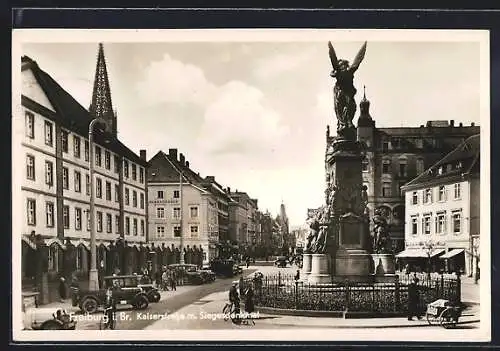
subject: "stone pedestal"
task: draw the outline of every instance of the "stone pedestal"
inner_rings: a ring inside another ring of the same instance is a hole
[[[344,281],[346,280],[360,282],[368,282],[373,280],[370,270],[371,264],[371,256],[365,250],[359,249],[341,249],[337,251],[335,266],[336,271],[335,278],[336,281]]]
[[[309,276],[311,272],[312,254],[308,253],[304,253],[303,256],[303,264],[301,274],[301,280],[303,281],[307,281]]]
[[[373,275],[374,273],[374,278],[375,282],[380,283],[394,283],[398,278],[395,272],[395,258],[393,254],[372,254],[372,262],[373,260],[372,266],[374,270]]]
[[[308,276],[308,282],[311,284],[327,284],[332,282],[331,276],[329,273],[329,256],[326,254],[311,254],[311,270]]]

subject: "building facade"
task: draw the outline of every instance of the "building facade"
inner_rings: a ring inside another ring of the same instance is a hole
[[[13,142],[19,147],[24,164],[24,172],[19,172],[23,208],[13,210],[23,214],[22,234],[22,272],[26,282],[32,281],[39,268],[47,272],[50,280],[62,276],[77,275],[86,280],[90,266],[90,194],[93,183],[95,204],[95,225],[97,248],[97,266],[102,275],[118,269],[132,272],[142,264],[140,257],[141,250],[147,239],[145,195],[146,191],[145,162],[117,139],[116,115],[111,104],[107,75],[101,76],[105,64],[103,46],[99,45],[96,79],[94,84],[93,105],[87,110],[83,107],[29,57],[22,56],[22,89],[21,104],[13,121],[15,129]],[[94,143],[89,143],[89,124],[95,117],[104,121],[94,128]],[[118,249],[118,243],[129,243],[136,251],[128,253]],[[89,162],[94,164],[94,180],[90,179]],[[34,256],[43,258],[36,268]]]
[[[165,247],[169,252],[166,264],[183,262],[197,264],[207,263],[217,256],[217,245],[219,241],[219,205],[220,197],[215,194],[216,189],[213,181],[208,181],[191,170],[188,162],[183,154],[178,155],[178,149],[170,149],[168,154],[161,151],[148,161],[148,200],[150,241],[157,246]],[[212,188],[206,190],[208,185]]]
[[[360,113],[357,129],[357,138],[365,144],[365,157],[362,164],[363,185],[367,186],[369,216],[373,217],[375,209],[380,209],[387,219],[390,226],[390,233],[394,251],[398,252],[404,249],[404,230],[405,202],[400,187],[423,172],[469,137],[479,133],[479,127],[473,124],[469,126],[455,125],[454,121],[429,121],[425,126],[415,127],[377,128],[369,110],[370,104],[365,95],[360,103]],[[327,129],[327,141],[333,138]]]
[[[405,219],[405,237],[406,249],[397,256],[411,264],[426,266],[430,257],[431,270],[460,271],[470,276],[476,273],[479,266],[479,257],[478,253],[480,230],[480,135],[475,135],[467,139],[454,150],[429,168],[419,176],[402,187],[405,195],[406,212]]]

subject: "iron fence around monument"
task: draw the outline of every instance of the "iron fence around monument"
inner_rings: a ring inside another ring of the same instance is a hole
[[[347,282],[318,285],[313,285],[295,280],[293,275],[276,274],[264,276],[261,282],[254,282],[255,296],[255,306],[282,309],[297,310],[351,312],[388,313],[406,313],[408,304],[408,285],[406,281],[401,282],[398,280],[393,283],[376,283],[372,284]],[[420,308],[424,310],[427,304],[438,299],[443,299],[460,302],[460,278],[446,278],[441,276],[422,280],[417,283],[420,297]],[[250,283],[250,279],[245,281],[245,285]]]

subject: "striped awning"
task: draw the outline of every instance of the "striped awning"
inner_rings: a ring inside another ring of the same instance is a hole
[[[422,249],[407,249],[397,254],[396,257],[403,258],[428,258],[428,253],[426,250]],[[435,249],[431,252],[430,257],[434,257],[440,254],[446,250],[443,249]]]
[[[440,256],[441,259],[448,259],[453,257],[465,251],[463,250],[465,249],[453,249]]]

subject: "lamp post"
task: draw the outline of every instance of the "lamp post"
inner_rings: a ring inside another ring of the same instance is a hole
[[[95,118],[90,122],[89,127],[88,135],[89,143],[89,162],[90,184],[90,238],[91,258],[91,262],[89,274],[89,290],[99,290],[99,280],[97,267],[96,242],[95,214],[94,193],[94,157],[93,134],[93,129],[96,124],[104,121],[99,118]]]

